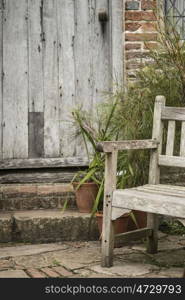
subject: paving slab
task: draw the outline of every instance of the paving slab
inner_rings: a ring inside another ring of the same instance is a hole
[[[68,248],[68,246],[64,244],[59,244],[55,243],[57,244],[48,244],[24,245],[20,246],[6,247],[0,248],[0,260],[1,258],[14,257],[23,256],[40,254],[41,253],[54,251],[63,250]]]
[[[123,263],[119,261],[115,261],[114,266],[113,266],[109,268],[103,268],[99,265],[93,266],[88,269],[92,270],[94,272],[104,274],[116,276],[116,275],[121,276],[124,278],[133,277],[138,277],[142,275],[146,275],[152,271],[154,270],[158,270],[160,269],[152,265],[147,264],[137,263],[138,264],[128,262],[123,264]]]
[[[158,253],[153,255],[147,253],[143,251],[143,244],[141,243],[139,247],[133,249],[133,245],[128,245],[124,247],[114,249],[114,265],[110,268],[101,268],[101,246],[100,241],[72,242],[46,244],[34,245],[25,245],[0,248],[0,274],[1,278],[6,276],[11,277],[22,277],[23,275],[29,277],[58,277],[85,278],[117,278],[115,277],[124,278],[132,277],[135,278],[154,278],[165,278],[182,277],[183,271],[183,267],[185,256],[185,251],[183,247],[179,248],[179,244],[170,248],[170,243],[175,241],[173,237],[171,241],[169,236],[167,240],[165,237],[166,244],[166,248],[163,240],[162,246]]]
[[[171,278],[180,278],[182,277],[183,269],[184,268],[172,268],[174,267],[167,269],[161,269],[160,272],[160,276],[162,277],[166,276],[164,277]]]
[[[152,256],[150,255],[155,262],[162,267],[182,267],[184,266],[185,258],[185,249],[180,249],[176,248],[178,249],[169,250],[169,249],[165,251],[164,250],[152,255]]]
[[[0,271],[10,269],[15,267],[15,263],[13,259],[0,259]]]
[[[8,270],[6,271],[1,271],[0,274],[0,278],[29,278],[29,276],[22,270]]]

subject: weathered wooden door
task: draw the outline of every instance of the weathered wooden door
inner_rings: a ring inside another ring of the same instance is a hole
[[[74,136],[74,129],[71,124],[71,110],[77,105],[82,104],[85,109],[91,110],[98,101],[102,101],[102,92],[110,90],[115,79],[119,82],[122,80],[122,20],[123,16],[122,5],[123,0],[21,0],[17,1],[7,0],[0,0],[0,68],[1,72],[0,89],[0,156],[1,162],[6,160],[14,162],[18,159],[53,158],[71,158],[73,162],[78,161],[82,163],[84,154],[81,145]],[[99,15],[103,10],[107,15],[107,20],[102,21]]]

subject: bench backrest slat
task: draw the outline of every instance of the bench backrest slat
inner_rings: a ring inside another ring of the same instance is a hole
[[[152,138],[156,138],[160,142],[157,151],[152,151],[155,152],[151,154],[149,176],[149,183],[155,184],[159,183],[160,171],[159,166],[178,167],[185,167],[185,107],[171,107],[165,106],[165,96],[157,96],[155,102],[153,122],[153,131]],[[167,130],[166,145],[165,153],[163,155],[162,151],[162,143],[164,122],[168,122]],[[176,123],[177,121],[181,123],[180,141],[176,142],[177,136],[177,128]],[[174,146],[176,147],[174,152]]]
[[[167,142],[166,145],[166,155],[173,156],[174,149],[175,133],[175,121],[169,121],[168,124]]]
[[[180,156],[185,156],[185,121],[183,121],[181,127],[181,134],[180,149]]]
[[[161,116],[162,120],[168,120],[181,121],[185,121],[185,108],[183,107],[167,107],[165,106],[162,110],[162,114]]]

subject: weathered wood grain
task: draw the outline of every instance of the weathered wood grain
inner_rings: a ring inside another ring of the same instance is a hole
[[[168,124],[167,142],[166,147],[166,155],[169,155],[173,156],[174,147],[175,135],[175,121],[169,121]]]
[[[113,262],[113,258],[114,238],[114,232],[113,223],[111,219],[112,215],[112,200],[113,192],[116,188],[116,183],[117,161],[117,151],[113,151],[112,153],[107,153],[106,155],[105,166],[105,178],[104,191],[103,212],[103,218],[102,239],[102,254],[101,265],[104,267],[108,267],[112,266]]]
[[[163,190],[164,189],[172,190],[176,190],[181,191],[185,193],[185,187],[181,186],[179,186],[168,184],[161,184],[157,185],[144,185],[144,187],[148,186],[150,187],[159,188]]]
[[[185,166],[185,159],[184,157],[174,156],[159,155],[159,165],[162,166],[175,167],[184,168]]]
[[[158,143],[158,141],[154,139],[152,140],[134,140],[116,141],[112,141],[102,142],[97,144],[97,150],[99,150],[101,152],[111,152],[115,150],[119,150],[144,149],[157,149]]]
[[[149,184],[158,184],[160,181],[160,169],[158,163],[158,157],[162,150],[162,143],[163,127],[163,123],[161,119],[162,110],[165,105],[166,100],[164,96],[157,96],[155,100],[154,111],[153,120],[153,124],[152,139],[156,139],[160,142],[156,150],[151,152],[150,156],[149,173]],[[147,228],[151,228],[153,233],[151,237],[148,237],[147,242],[147,252],[150,253],[155,253],[157,252],[158,244],[158,217],[152,212],[148,211],[147,218]]]
[[[74,1],[75,5],[75,35],[74,40],[75,62],[75,75],[76,97],[76,102],[78,106],[90,112],[92,108],[92,76],[92,51],[90,47],[91,31],[90,13],[91,7],[91,1],[77,0]],[[76,155],[86,155],[84,146],[83,139],[79,137],[76,144]]]
[[[136,188],[136,190],[142,191],[150,193],[155,193],[159,194],[176,196],[180,197],[185,198],[185,188],[183,189],[179,189],[178,186],[165,185],[156,184],[158,185],[147,185],[141,186]]]
[[[1,22],[3,29],[3,39],[1,44],[3,52],[2,58],[4,69],[4,83],[0,91],[3,91],[4,107],[0,111],[0,119],[3,113],[4,119],[0,121],[3,125],[3,133],[4,139],[2,143],[2,133],[0,129],[0,144],[3,148],[0,152],[0,160],[4,151],[4,158],[28,158],[28,112],[44,112],[44,144],[45,150],[44,154],[45,158],[65,156],[63,157],[79,156],[83,157],[86,153],[81,139],[76,143],[74,136],[76,131],[70,124],[70,112],[76,104],[81,105],[93,114],[96,103],[103,101],[104,93],[112,88],[112,70],[118,67],[118,73],[122,70],[121,63],[117,61],[122,58],[120,50],[122,49],[122,33],[121,29],[122,17],[120,11],[122,0],[111,1],[105,0],[24,0],[16,1],[6,0],[5,5],[5,12]],[[103,21],[99,20],[98,13],[103,10],[107,12],[107,18]],[[2,14],[2,0],[0,4]],[[0,95],[0,108],[2,101]],[[114,67],[110,67],[113,61]]]
[[[3,154],[2,147],[3,137],[2,133],[3,117],[3,0],[0,0],[0,75],[1,73],[0,80],[0,159],[2,159]]]
[[[185,122],[182,122],[181,129],[181,133],[180,148],[180,156],[185,156]]]
[[[28,142],[28,154],[29,158],[35,158],[44,157],[44,113],[42,112],[29,112],[28,131],[28,137],[29,141]]]
[[[8,183],[12,184],[13,183],[53,183],[67,182],[71,182],[75,174],[75,170],[74,172],[70,171],[58,170],[58,173],[55,169],[51,172],[45,171],[47,172],[40,172],[32,170],[27,170],[27,172],[22,172],[19,170],[17,170],[13,172],[3,171],[5,172],[0,171],[0,184],[4,184]]]
[[[155,139],[160,142],[156,150],[151,152],[150,160],[149,173],[149,183],[152,184],[158,184],[160,180],[160,169],[158,165],[158,156],[161,152],[162,148],[162,140],[163,124],[161,120],[161,115],[163,108],[165,105],[165,97],[161,96],[157,96],[155,102],[153,120],[153,124],[152,139]]]
[[[172,196],[155,193],[155,192],[151,193],[139,191],[135,189],[127,189],[123,190],[115,190],[113,193],[113,199],[112,206],[114,207],[125,208],[144,211],[154,214],[160,214],[177,217],[184,218],[185,214],[185,198],[180,197],[176,196]]]
[[[185,108],[183,107],[163,107],[162,112],[162,119],[165,120],[170,120],[185,121]]]
[[[110,0],[109,3],[111,18],[110,22],[111,30],[110,28],[111,44],[111,56],[112,74],[113,90],[119,89],[123,84],[123,1],[119,0]]]
[[[43,5],[43,30],[44,34],[43,47],[43,61],[44,83],[44,145],[45,157],[60,157],[60,146],[59,123],[59,101],[58,78],[58,52],[57,27],[57,9],[56,0],[44,0]]]
[[[44,99],[43,88],[43,72],[42,53],[43,49],[42,48],[44,36],[43,27],[43,0],[28,0],[28,31],[29,63],[28,61],[29,67],[28,75],[29,79],[29,112],[43,112]]]
[[[98,0],[92,0],[91,18],[92,28],[92,32],[91,45],[92,53],[93,83],[92,87],[93,89],[93,107],[95,108],[96,103],[100,103],[106,98],[107,92],[110,92],[112,85],[111,65],[110,52],[110,46],[109,15],[109,10],[108,1],[106,0],[96,1]],[[99,19],[99,12],[103,11],[107,13],[108,19],[107,21],[101,22]]]
[[[5,4],[3,23],[3,64],[4,70],[3,93],[3,138],[3,158],[28,158],[28,61],[27,28],[27,0],[13,1],[7,0]]]
[[[5,159],[0,161],[0,169],[21,169],[40,168],[59,168],[64,167],[83,166],[87,166],[89,165],[89,161],[85,158],[77,157],[69,157],[65,158],[45,158],[25,159]]]
[[[115,207],[113,207],[112,210],[111,220],[115,220],[120,217],[125,213],[130,213],[131,211],[132,210],[126,209],[124,209],[120,208],[122,209]]]
[[[72,111],[77,103],[75,103],[75,66],[74,61],[75,57],[74,48],[75,30],[74,9],[75,9],[73,0],[57,1],[58,32],[58,36],[59,74],[59,87],[58,85],[60,99],[59,106],[60,111],[59,115],[60,121],[60,155],[66,157],[75,156],[76,147],[75,128],[73,125]]]

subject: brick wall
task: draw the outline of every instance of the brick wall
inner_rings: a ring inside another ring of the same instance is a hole
[[[155,12],[157,0],[126,0],[125,3],[125,62],[126,80],[130,80],[135,78],[135,71],[141,67],[144,61],[146,61],[146,54],[149,48],[155,48],[157,44],[156,41],[157,35],[155,26],[156,24],[156,14]]]

